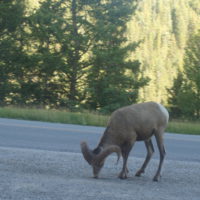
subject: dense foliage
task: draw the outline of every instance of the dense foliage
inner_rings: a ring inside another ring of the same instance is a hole
[[[184,58],[184,66],[183,64],[184,69],[183,73],[179,73],[179,74],[175,80],[173,87],[168,91],[171,93],[171,97],[169,99],[170,104],[171,102],[172,107],[172,111],[180,116],[186,116],[190,118],[200,118],[200,31],[198,34],[191,36],[188,42]]]
[[[91,59],[92,64],[87,77],[89,97],[87,101],[92,109],[99,109],[102,111],[112,111],[120,107],[136,102],[138,95],[138,89],[147,83],[147,79],[139,77],[140,71],[140,62],[131,60],[129,52],[134,51],[137,45],[134,43],[130,43],[125,35],[126,31],[126,22],[129,21],[134,9],[132,1],[112,0],[114,1],[105,1],[105,3],[101,3],[101,1],[96,1],[92,0],[92,9],[90,13],[94,21],[92,33],[93,33],[93,38],[94,44],[91,49],[93,57]]]
[[[198,73],[200,59],[199,55],[192,56],[198,51],[198,46],[200,38],[197,32],[200,26],[200,0],[185,0],[177,1],[171,0],[167,1],[163,0],[71,0],[1,0],[0,5],[0,105],[9,105],[34,106],[55,108],[64,107],[71,110],[83,108],[108,112],[125,105],[140,101],[154,100],[168,105],[175,116],[200,117],[199,110],[200,100],[199,96],[200,80]]]
[[[1,1],[1,21],[0,50],[1,60],[0,64],[1,76],[1,105],[15,104],[16,105],[32,105],[54,107],[65,107],[69,109],[74,109],[80,106],[93,109],[101,109],[105,111],[111,111],[120,106],[136,102],[138,95],[138,89],[146,83],[145,79],[139,77],[139,62],[128,59],[129,52],[135,51],[135,44],[128,43],[126,36],[125,38],[126,27],[126,23],[132,15],[134,10],[133,2],[121,0],[104,1],[98,0],[94,1],[72,0],[68,1],[62,0],[47,0],[43,1],[39,4],[33,4],[31,9],[26,7],[28,1],[22,1],[11,0],[9,1]]]
[[[141,68],[144,76],[148,76],[151,80],[148,85],[140,90],[140,100],[154,100],[166,104],[169,96],[167,89],[173,86],[173,81],[177,76],[179,71],[183,73],[183,63],[186,44],[191,34],[195,34],[200,27],[200,1],[196,0],[146,0],[139,1],[137,10],[129,24],[129,29],[128,36],[132,42],[140,40],[142,41],[137,51],[133,56],[141,62]]]

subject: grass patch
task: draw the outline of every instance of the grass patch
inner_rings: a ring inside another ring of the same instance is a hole
[[[35,109],[33,108],[31,109],[27,108],[23,108],[3,107],[5,108],[0,108],[0,117],[5,118],[21,119],[26,120],[42,121],[49,122],[67,123],[70,124],[90,125],[95,126],[106,126],[108,118],[108,116],[105,116],[94,113],[85,112],[79,113],[81,112],[72,112],[56,110]]]
[[[3,107],[5,108],[0,108],[0,117],[5,118],[11,118],[18,119],[31,120],[40,121],[53,122],[71,124],[89,125],[94,126],[102,126],[106,127],[109,116],[101,115],[96,113],[84,112],[72,112],[56,110],[35,109],[23,108],[7,107]],[[168,132],[177,133],[187,134],[200,135],[200,123],[196,122],[183,121],[179,121],[173,120],[172,122],[171,120],[166,131]]]
[[[176,133],[189,134],[196,135],[200,135],[200,122],[185,121],[181,121],[173,120],[172,122],[171,120],[166,131]]]

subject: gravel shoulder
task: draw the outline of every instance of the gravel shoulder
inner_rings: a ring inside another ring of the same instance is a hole
[[[15,148],[6,148],[0,147],[0,200],[72,200],[76,199],[83,200],[102,200],[107,199],[122,200],[128,200],[132,199],[141,200],[186,200],[190,199],[195,200],[199,200],[200,194],[200,162],[171,161],[166,159],[163,167],[162,178],[158,183],[152,181],[158,165],[158,160],[152,159],[145,173],[142,177],[135,177],[134,174],[143,162],[141,158],[130,157],[128,163],[129,171],[129,178],[126,180],[121,180],[117,178],[122,166],[122,160],[115,166],[116,158],[114,155],[109,157],[106,162],[104,167],[101,172],[99,179],[92,179],[92,171],[90,167],[83,159],[82,155],[78,153],[59,152],[51,151],[35,150]]]

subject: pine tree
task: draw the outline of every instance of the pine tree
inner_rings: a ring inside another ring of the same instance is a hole
[[[182,117],[183,114],[181,110],[178,105],[179,101],[179,96],[180,88],[182,87],[183,81],[183,73],[181,72],[179,72],[177,76],[174,80],[173,86],[171,88],[167,90],[169,94],[168,102],[168,106],[170,110],[171,116],[173,118],[177,118]]]
[[[69,89],[67,97],[68,97],[69,104],[73,108],[76,106],[80,105],[81,101],[85,98],[84,85],[85,77],[87,72],[86,69],[90,66],[89,53],[89,49],[90,51],[92,37],[91,32],[91,27],[92,25],[88,16],[88,1],[80,0],[69,0],[67,6],[69,14],[67,17],[66,32],[64,38],[65,38],[62,43],[62,49],[63,53],[66,57],[66,64],[68,67],[63,71],[65,72],[69,81]]]
[[[21,78],[21,74],[23,70],[23,66],[24,66],[28,63],[28,59],[24,51],[23,46],[23,31],[22,31],[25,20],[24,16],[25,10],[25,5],[23,0],[18,1],[14,0],[2,0],[0,3],[0,105],[12,104],[16,103],[19,95],[20,85],[18,81]]]
[[[184,116],[192,118],[200,118],[200,31],[198,34],[191,36],[188,42],[185,55],[184,58],[184,73],[183,77],[182,84],[175,82],[175,86],[173,86],[177,88],[177,84],[179,84],[179,91],[177,91],[176,95],[175,93],[176,97],[171,98],[172,102],[171,103],[175,105],[181,111]]]
[[[94,42],[92,49],[92,63],[88,77],[88,91],[89,95],[88,102],[89,106],[93,109],[98,109],[105,112],[109,112],[114,110],[119,107],[133,103],[137,101],[138,93],[138,89],[146,83],[144,78],[139,78],[139,62],[128,59],[129,53],[135,49],[136,45],[135,43],[128,43],[128,40],[125,34],[127,29],[126,25],[133,13],[134,9],[132,1],[126,0],[112,0],[108,1],[94,0],[90,5],[92,8],[89,15],[92,17],[94,24],[93,28]]]
[[[73,0],[67,1],[63,0],[59,1],[49,0],[43,2],[38,10],[30,17],[31,41],[33,41],[33,48],[35,52],[33,56],[38,60],[38,64],[35,67],[35,78],[38,84],[38,90],[34,96],[38,94],[41,95],[36,97],[37,101],[49,106],[66,106],[70,109],[72,109],[80,103],[84,95],[81,89],[82,79],[85,73],[84,69],[89,65],[87,59],[85,58],[89,48],[90,44],[89,28],[91,24],[87,21],[85,7],[88,3],[80,0]]]
[[[147,76],[151,79],[147,86],[141,89],[139,96],[140,101],[146,101],[153,100],[167,104],[168,92],[166,89],[173,85],[173,79],[176,78],[179,71],[183,72],[183,59],[185,48],[189,35],[194,33],[199,29],[200,21],[200,0],[183,0],[179,1],[169,0],[170,1],[162,0],[142,0],[138,2],[137,10],[129,24],[128,35],[131,41],[142,41],[135,55],[133,56],[141,62],[141,70],[144,76]]]

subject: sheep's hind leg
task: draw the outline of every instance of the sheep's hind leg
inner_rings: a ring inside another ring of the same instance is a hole
[[[156,140],[160,155],[160,160],[158,169],[153,179],[153,181],[158,181],[158,179],[159,179],[161,175],[160,176],[162,166],[166,152],[165,154],[165,150],[163,140],[163,130],[160,131],[156,132],[155,135]]]
[[[120,171],[119,178],[122,179],[126,179],[127,177],[128,172],[127,163],[128,157],[133,145],[131,144],[124,144],[124,146],[122,148],[123,166],[121,173]]]
[[[154,149],[153,144],[150,138],[149,140],[144,142],[147,150],[147,153],[146,158],[142,166],[137,172],[135,175],[136,176],[141,176],[141,174],[145,172],[145,169],[149,162],[154,152]]]

